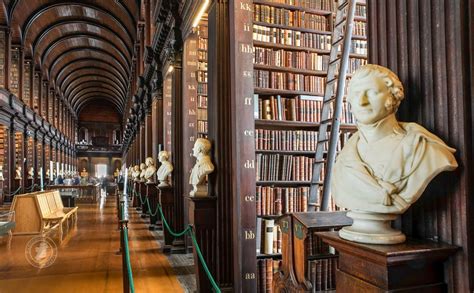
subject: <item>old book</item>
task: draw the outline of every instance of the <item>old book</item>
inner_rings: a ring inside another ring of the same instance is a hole
[[[265,254],[269,254],[273,253],[273,238],[274,220],[272,219],[266,219],[265,222],[265,233],[264,248],[264,252]]]

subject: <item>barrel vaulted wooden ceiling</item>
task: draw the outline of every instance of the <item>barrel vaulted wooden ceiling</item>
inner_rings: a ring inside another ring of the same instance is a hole
[[[23,47],[25,60],[32,60],[36,68],[42,70],[43,80],[47,79],[60,95],[67,101],[77,115],[85,105],[97,100],[106,100],[112,103],[119,113],[123,114],[126,103],[127,92],[130,81],[134,51],[137,35],[136,31],[139,12],[139,1],[133,0],[95,0],[70,1],[38,0],[3,0],[0,14],[0,23],[9,24],[11,29],[12,45],[19,45]]]

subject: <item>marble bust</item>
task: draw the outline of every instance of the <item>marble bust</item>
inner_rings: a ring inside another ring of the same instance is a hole
[[[84,167],[80,174],[81,177],[87,177],[88,175],[88,173]],[[54,173],[54,170],[53,171]]]
[[[28,172],[28,175],[27,179],[32,180],[34,177],[34,168],[32,167],[31,166]]]
[[[156,173],[156,168],[154,165],[154,161],[152,157],[147,157],[145,161],[146,166],[144,178],[146,179],[146,183],[148,184],[152,184],[155,183],[155,179],[154,176]]]
[[[22,169],[21,167],[17,167],[16,170],[15,174],[16,173],[15,179],[17,179],[21,180],[22,178],[22,173],[21,175]]]
[[[4,180],[3,169],[3,165],[0,165],[0,181],[4,181],[5,179]]]
[[[405,242],[405,235],[391,227],[391,221],[404,212],[420,197],[430,181],[441,172],[456,169],[457,163],[453,154],[455,150],[446,145],[441,139],[416,123],[405,123],[397,121],[395,114],[404,96],[403,87],[397,76],[390,70],[381,66],[369,64],[362,67],[354,73],[348,89],[347,100],[356,119],[358,131],[350,138],[336,159],[331,185],[332,195],[337,206],[351,210],[346,214],[354,220],[353,225],[340,230],[339,235],[345,239],[362,243],[383,244],[393,244]]]
[[[140,178],[140,167],[137,165],[136,164],[133,168],[132,175],[133,179],[135,182],[139,182]]]
[[[158,186],[161,187],[165,187],[169,186],[169,182],[168,178],[174,168],[171,162],[168,161],[169,157],[169,152],[165,151],[161,151],[158,155],[159,161],[161,164],[157,172],[157,177],[160,182]]]
[[[146,165],[145,163],[141,163],[140,166],[140,170],[139,181],[141,182],[145,182]]]
[[[45,178],[48,179],[49,179],[50,175],[50,171],[48,168],[46,171]]]
[[[196,162],[193,168],[192,167],[189,183],[193,186],[193,190],[190,192],[190,196],[208,196],[207,184],[206,180],[208,175],[214,171],[214,166],[212,162],[209,154],[211,149],[211,145],[210,141],[204,138],[198,138],[195,143],[193,149],[193,156],[196,157]]]

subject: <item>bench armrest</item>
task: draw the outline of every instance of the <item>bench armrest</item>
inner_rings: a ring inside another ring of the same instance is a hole
[[[8,211],[6,212],[0,212],[0,219],[4,218],[8,218],[8,220],[6,220],[10,222],[15,221],[15,211]]]

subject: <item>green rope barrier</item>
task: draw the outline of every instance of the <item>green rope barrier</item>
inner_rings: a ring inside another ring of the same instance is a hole
[[[154,213],[151,212],[151,209],[150,204],[148,199],[147,197],[146,201],[148,208],[149,213],[151,216],[152,217],[156,216],[158,212],[158,205]]]
[[[126,259],[128,276],[129,278],[129,284],[131,292],[133,293],[135,292],[133,276],[130,260],[129,248],[128,243],[128,231],[127,227],[124,227],[124,238],[125,250],[124,248]]]
[[[21,186],[19,187],[18,188],[18,189],[12,193],[7,193],[6,195],[10,196],[14,196],[21,190]]]
[[[216,292],[220,293],[221,291],[210,272],[208,267],[203,256],[195,235],[192,229],[192,226],[190,225],[183,231],[179,233],[177,233],[171,229],[167,222],[165,218],[160,204],[158,202],[157,206],[160,213],[161,218],[164,225],[170,234],[175,237],[179,237],[189,232],[189,234],[191,237],[197,253],[198,257],[211,284]]]

